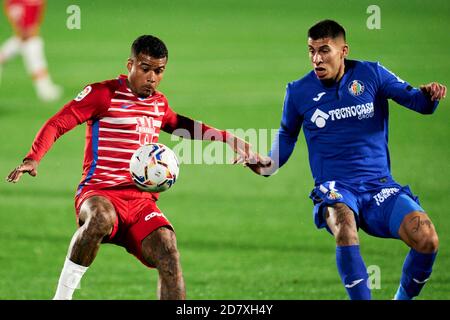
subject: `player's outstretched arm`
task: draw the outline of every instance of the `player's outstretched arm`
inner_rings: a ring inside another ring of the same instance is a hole
[[[419,87],[422,92],[426,95],[430,97],[431,101],[438,101],[446,97],[447,90],[446,86],[436,82],[433,82],[428,84],[422,85]]]
[[[235,136],[232,134],[228,132],[226,132],[226,137],[225,141],[230,147],[238,156],[237,157],[242,159],[245,161],[255,161],[256,157],[256,156],[251,150],[251,145],[247,142],[240,138]]]
[[[19,181],[21,177],[24,173],[28,173],[32,176],[35,177],[37,174],[37,169],[38,165],[37,161],[29,159],[25,159],[22,164],[21,164],[9,173],[9,174],[6,179],[9,182],[15,183]]]
[[[32,176],[36,176],[38,164],[53,144],[58,138],[78,125],[100,114],[109,109],[110,96],[110,92],[109,88],[101,84],[94,84],[88,86],[79,94],[77,98],[69,102],[53,116],[41,127],[34,140],[31,148],[29,152],[25,157],[23,163],[16,168],[7,176],[6,181],[15,183],[19,181],[23,173],[28,173]]]
[[[176,113],[169,107],[167,107],[163,121],[162,130],[168,133],[185,138],[198,140],[221,141],[228,144],[235,153],[247,160],[251,158],[251,154],[250,150],[251,148],[250,144],[225,130],[220,130],[204,123]]]

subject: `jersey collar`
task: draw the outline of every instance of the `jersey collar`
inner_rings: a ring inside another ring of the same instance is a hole
[[[318,79],[314,72],[315,71],[311,71],[312,74],[316,80],[318,84],[326,90],[336,90],[337,86],[338,87],[340,88],[343,84],[345,84],[347,80],[353,73],[356,61],[354,60],[349,60],[345,59],[344,61],[345,67],[344,73],[341,79],[337,82],[335,82],[330,85],[325,85],[322,81]]]

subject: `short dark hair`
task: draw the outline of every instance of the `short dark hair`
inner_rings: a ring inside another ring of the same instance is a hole
[[[334,39],[342,36],[346,41],[346,35],[345,30],[340,24],[335,21],[329,19],[320,21],[311,27],[308,31],[308,37],[314,40],[326,38],[328,37]]]
[[[151,35],[142,35],[137,38],[133,43],[131,47],[131,57],[135,57],[142,53],[151,56],[151,57],[160,59],[165,57],[168,58],[168,50],[166,46],[163,41],[156,37]]]

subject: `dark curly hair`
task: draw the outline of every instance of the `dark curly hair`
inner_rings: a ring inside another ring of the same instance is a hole
[[[151,35],[142,35],[137,38],[133,43],[131,47],[131,57],[137,57],[140,53],[148,55],[154,58],[160,59],[165,57],[168,58],[168,50],[166,46],[163,41],[156,37]]]

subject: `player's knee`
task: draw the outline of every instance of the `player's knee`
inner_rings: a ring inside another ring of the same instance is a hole
[[[437,233],[433,230],[433,231],[428,232],[425,234],[415,243],[414,248],[417,251],[423,253],[433,253],[437,251],[439,245],[439,241]]]
[[[358,235],[356,230],[348,229],[343,228],[337,231],[335,235],[334,234],[337,246],[344,246],[355,245],[359,244],[359,240]]]
[[[180,272],[179,253],[176,242],[176,238],[174,232],[167,228],[162,227],[152,232],[152,233],[147,239],[143,241],[143,251],[150,260],[156,267],[163,276],[174,276]]]
[[[95,213],[94,213],[89,224],[89,228],[91,233],[94,233],[103,236],[108,235],[112,230],[114,226],[114,223],[107,213],[106,215],[104,212],[99,211]]]
[[[80,211],[84,214],[82,215],[87,217],[87,223],[85,226],[87,233],[100,236],[104,236],[109,234],[114,226],[115,220],[117,219],[116,214],[114,208],[110,202],[106,199],[102,197],[92,197],[85,201],[82,206]]]
[[[161,228],[157,231],[161,234],[161,244],[160,251],[161,260],[165,263],[161,263],[162,268],[168,270],[173,268],[165,266],[173,266],[175,269],[178,265],[179,259],[179,252],[177,247],[175,234],[172,230],[165,228]]]
[[[399,234],[402,239],[415,250],[422,253],[432,253],[437,251],[439,244],[439,239],[433,224],[430,219],[426,213],[415,211],[405,216],[399,231]]]
[[[26,41],[38,35],[39,33],[39,28],[37,27],[30,27],[32,28],[21,29],[19,32],[19,36],[22,41]]]

